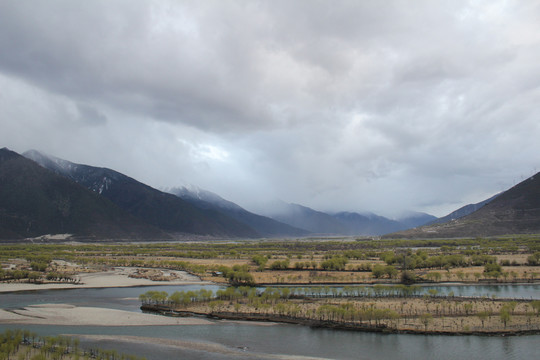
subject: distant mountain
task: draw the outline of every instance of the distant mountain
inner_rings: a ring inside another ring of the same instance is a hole
[[[361,214],[354,212],[341,212],[333,215],[333,217],[340,221],[346,228],[347,235],[379,235],[400,230],[405,228],[403,224],[397,221],[373,214]]]
[[[437,220],[437,217],[426,213],[420,212],[409,212],[397,218],[396,221],[402,224],[404,229],[412,228],[424,225]]]
[[[512,234],[535,234],[540,233],[540,173],[539,173],[500,194],[477,210],[470,214],[445,223],[422,226],[416,229],[390,234],[386,237],[407,237],[428,238],[443,237],[447,238],[456,237],[465,237],[492,236]]]
[[[304,229],[316,234],[348,235],[347,226],[334,217],[326,213],[314,210],[308,207],[297,204],[290,204],[279,201],[272,204],[264,215],[268,216],[274,219],[294,227]]]
[[[164,240],[171,239],[168,235],[155,227],[141,222],[121,209],[110,201],[67,179],[4,147],[0,152],[0,239],[15,239],[35,237],[50,234],[72,234],[79,238],[98,240],[107,239],[131,239]]]
[[[443,217],[433,220],[425,225],[430,225],[444,223],[461,218],[470,214],[478,210],[482,207],[496,198],[500,194],[496,194],[488,199],[475,204],[469,204],[462,207],[458,209]]]
[[[197,207],[190,203],[174,195],[160,191],[144,184],[114,170],[73,163],[32,150],[23,154],[42,166],[79,184],[106,198],[135,217],[147,223],[173,234],[192,234],[225,237],[255,238],[261,235],[248,226],[214,209]]]
[[[301,236],[309,235],[309,231],[299,229],[294,227],[267,217],[255,214],[246,210],[233,202],[226,200],[214,193],[194,187],[178,187],[167,191],[200,208],[207,209],[212,209],[232,218],[252,228],[263,237]]]
[[[296,204],[289,204],[281,201],[277,201],[269,205],[264,215],[295,227],[305,229],[317,234],[336,235],[380,235],[401,230],[424,223],[435,218],[431,215],[420,213],[412,213],[403,218],[398,221],[370,213],[364,214],[353,212],[342,212],[331,214],[315,210],[308,207]]]

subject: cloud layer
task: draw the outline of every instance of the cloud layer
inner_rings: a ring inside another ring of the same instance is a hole
[[[191,182],[249,207],[273,196],[325,210],[367,210],[389,215],[406,209],[428,211],[440,216],[467,202],[477,202],[532,174],[540,164],[540,123],[536,109],[540,101],[540,5],[534,1],[371,2],[365,1],[65,1],[39,2],[3,1],[0,6],[0,144],[19,151],[35,148],[72,161],[115,168],[159,188]]]

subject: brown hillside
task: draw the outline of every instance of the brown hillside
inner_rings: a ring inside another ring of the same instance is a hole
[[[493,236],[512,234],[531,234],[540,233],[540,172],[503,193],[483,207],[469,215],[446,223],[430,225],[386,235],[387,238],[396,238],[400,237],[413,238],[439,238]]]

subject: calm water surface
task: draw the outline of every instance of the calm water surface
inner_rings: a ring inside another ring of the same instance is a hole
[[[534,359],[538,358],[540,336],[504,337],[395,335],[390,335],[309,328],[295,325],[262,326],[224,322],[219,322],[215,325],[124,327],[25,326],[23,327],[43,335],[72,334],[128,335],[222,344],[233,351],[247,346],[245,354],[252,358],[263,358],[265,354],[286,354],[290,356],[308,356],[335,359],[435,359],[461,360],[466,359]],[[92,341],[82,340],[83,345],[104,348],[114,348],[122,352],[135,354],[151,359],[176,359],[180,358],[193,359],[233,359],[239,356],[218,354],[212,352],[188,350],[142,343],[136,344],[113,340],[101,341]],[[8,327],[0,325],[2,331]]]
[[[391,335],[310,328],[296,325],[283,325],[261,326],[244,323],[217,321],[212,325],[108,327],[90,326],[74,326],[0,325],[0,331],[10,328],[25,328],[42,335],[70,334],[123,335],[179,340],[221,345],[241,355],[222,354],[214,352],[156,345],[149,342],[129,343],[113,339],[100,341],[83,339],[80,344],[104,348],[114,348],[122,352],[134,354],[151,359],[234,359],[242,355],[252,359],[267,358],[267,354],[280,354],[338,359],[460,359],[536,359],[540,350],[540,335],[513,337],[453,336]],[[13,308],[42,303],[65,303],[80,306],[92,306],[134,311],[139,311],[138,295],[149,290],[165,291],[170,294],[176,291],[201,289],[200,285],[166,286],[127,288],[59,290],[38,291],[0,294],[0,308]],[[455,295],[474,296],[485,296],[534,298],[540,299],[540,285],[484,285],[474,286],[426,287],[426,291],[435,287],[441,294],[453,291]],[[202,286],[215,292],[220,286]]]
[[[179,291],[183,291],[198,290],[203,288],[211,290],[215,292],[222,287],[214,285],[177,285],[175,286],[161,286],[139,287],[115,288],[89,289],[44,290],[7,293],[0,293],[0,308],[18,308],[34,304],[54,304],[58,303],[82,306],[100,307],[140,312],[140,303],[137,296],[150,290],[165,291],[169,294]]]
[[[437,285],[435,286],[421,285],[418,290],[417,294],[427,294],[432,289],[437,290],[437,294],[441,296],[452,293],[456,296],[471,297],[484,297],[482,296],[501,298],[524,299],[531,300],[536,299],[540,299],[540,284],[515,284],[493,285],[461,285],[455,284],[453,285]],[[343,289],[343,286],[333,286],[336,288]],[[300,288],[300,293],[302,292],[302,288],[307,288],[305,286],[297,288]],[[372,286],[366,286],[366,288],[372,288]]]
[[[7,293],[0,293],[0,308],[18,308],[33,304],[64,303],[80,306],[86,306],[101,307],[132,311],[139,311],[140,304],[137,299],[139,295],[149,290],[164,291],[170,294],[176,291],[182,291],[197,290],[203,288],[215,291],[224,287],[213,285],[177,285],[175,286],[163,286],[116,288],[90,289],[47,290]],[[540,284],[525,284],[523,285],[463,285],[441,286],[422,286],[420,293],[426,293],[431,289],[435,289],[442,295],[452,292],[457,296],[486,296],[490,297],[494,295],[499,298],[540,299]]]

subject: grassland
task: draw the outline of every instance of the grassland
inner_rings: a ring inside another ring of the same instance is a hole
[[[476,239],[406,240],[342,239],[317,239],[217,242],[103,244],[0,244],[0,261],[2,265],[0,272],[0,282],[22,282],[39,284],[77,282],[81,272],[101,271],[113,267],[128,267],[150,269],[184,270],[212,282],[236,285],[259,285],[354,284],[399,283],[404,281],[404,274],[410,276],[409,282],[424,283],[458,282],[469,283],[517,283],[538,281],[540,273],[540,236],[522,236]]]

